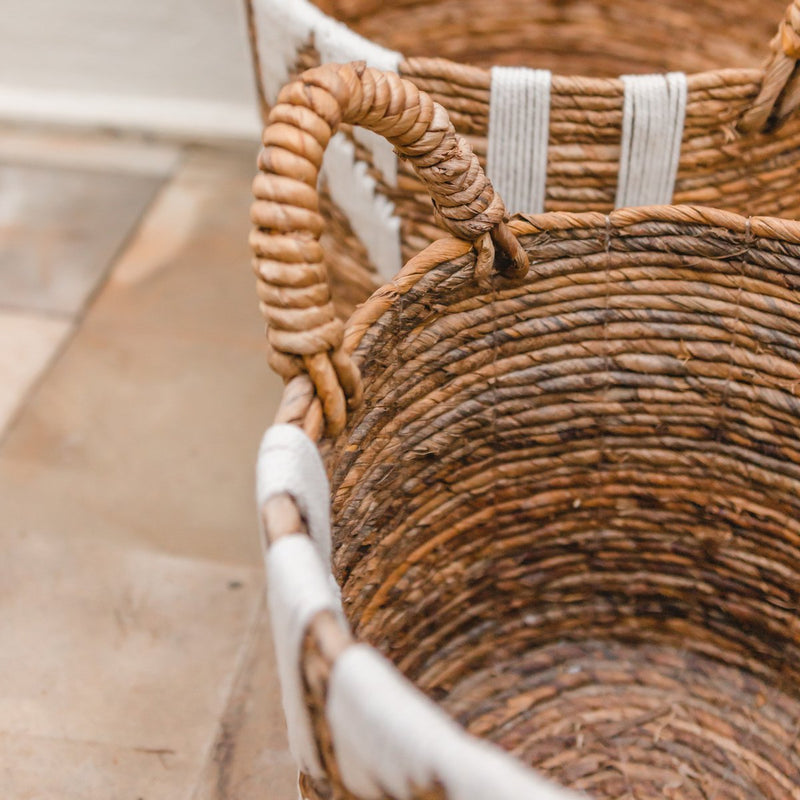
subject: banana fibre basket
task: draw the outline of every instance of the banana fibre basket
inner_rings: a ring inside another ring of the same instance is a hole
[[[609,211],[616,207],[658,204],[704,204],[746,215],[800,216],[800,185],[796,179],[800,157],[800,116],[791,114],[800,102],[800,0],[720,0],[313,0],[248,0],[253,55],[264,114],[276,101],[280,87],[304,70],[326,62],[364,61],[371,67],[395,71],[447,108],[456,131],[466,138],[510,212]],[[327,224],[323,239],[336,308],[343,319],[379,285],[391,279],[405,262],[442,234],[434,222],[429,194],[409,163],[399,159],[383,138],[344,122],[327,149],[320,192],[320,211]],[[641,140],[660,135],[664,146],[648,149],[643,165]]]
[[[265,536],[270,606],[289,734],[304,798],[499,800],[575,798],[800,798],[800,223],[689,205],[509,216],[467,142],[456,133],[444,109],[407,79],[358,64],[315,67],[283,89],[270,113],[254,191],[252,246],[272,365],[288,381],[279,412],[259,455],[258,497]],[[342,323],[335,313],[320,238],[324,225],[316,186],[324,148],[342,124],[365,127],[386,138],[415,171],[448,235],[425,248]]]

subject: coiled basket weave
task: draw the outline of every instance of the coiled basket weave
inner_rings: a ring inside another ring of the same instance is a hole
[[[800,0],[724,0],[312,0],[247,0],[263,110],[274,104],[279,88],[290,78],[319,63],[363,60],[373,67],[398,72],[447,108],[457,132],[466,138],[485,169],[489,160],[489,176],[512,211],[610,211],[617,205],[640,205],[638,200],[619,201],[628,91],[624,75],[678,71],[685,73],[685,116],[675,125],[679,148],[673,180],[650,203],[704,204],[745,214],[799,218],[800,118],[792,114],[800,100]],[[384,141],[343,126],[326,157],[320,203],[327,230],[323,239],[341,318],[442,232],[433,224],[429,197],[410,165],[398,160]],[[503,152],[519,165],[533,129],[540,145],[531,167],[541,184],[536,205],[517,203],[504,182]],[[509,66],[552,71],[533,95],[512,82],[532,77],[531,69],[509,75],[497,67]],[[503,87],[511,96],[514,113],[502,113]]]
[[[313,68],[283,90],[271,112],[254,191],[252,246],[273,364],[288,381],[279,413],[260,454],[259,503],[267,542],[268,589],[290,738],[304,798],[447,798],[454,800],[592,798],[800,798],[800,224],[700,207],[674,206],[506,217],[504,205],[440,105],[399,76],[356,65]],[[319,237],[323,227],[316,187],[323,149],[340,124],[363,125],[387,137],[430,191],[439,221],[452,234],[428,246],[356,311],[344,330],[333,309]]]

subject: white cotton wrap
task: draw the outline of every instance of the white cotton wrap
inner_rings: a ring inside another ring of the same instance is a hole
[[[310,775],[320,777],[322,772],[309,716],[303,695],[303,686],[300,669],[301,648],[308,625],[314,615],[325,610],[341,615],[341,604],[330,583],[330,571],[323,565],[316,547],[306,534],[298,533],[282,537],[269,548],[265,557],[267,572],[267,596],[278,671],[281,683],[281,695],[289,739],[289,747],[299,768]]]
[[[280,424],[269,428],[263,437],[258,456],[256,483],[256,499],[260,510],[269,498],[284,493],[291,495],[307,524],[309,535],[299,532],[282,537],[265,551],[268,602],[290,748],[300,769],[314,776],[321,776],[322,771],[303,695],[300,665],[302,641],[311,619],[321,610],[329,610],[343,617],[338,587],[331,573],[330,492],[326,472],[317,447],[302,429],[294,425]]]
[[[615,203],[617,208],[671,203],[678,169],[687,102],[687,81],[684,73],[669,73],[665,75],[644,75],[622,76],[624,88],[623,123],[617,192]]]
[[[496,747],[470,736],[440,709],[407,681],[394,667],[373,649],[365,645],[354,645],[345,650],[335,663],[330,680],[327,710],[337,760],[345,786],[357,796],[372,799],[386,795],[403,800],[411,797],[414,787],[430,787],[435,780],[442,784],[449,800],[575,800],[578,796],[544,780]]]
[[[329,62],[343,63],[360,59],[378,69],[396,71],[402,55],[383,47],[357,34],[342,23],[328,16],[308,0],[254,0],[253,7],[257,34],[259,59],[262,65],[262,78],[268,102],[273,104],[281,87],[288,82],[290,71],[294,69],[300,49],[312,42],[320,55],[322,63]]]
[[[341,133],[337,133],[331,139],[324,155],[322,173],[327,181],[331,197],[347,218],[354,232],[365,248],[372,263],[383,280],[389,282],[402,267],[402,257],[400,245],[400,218],[394,214],[394,204],[377,191],[376,181],[369,174],[366,162],[357,159],[354,144]],[[396,180],[396,157],[387,140],[372,134],[389,147],[389,153],[395,165],[394,179]],[[356,137],[362,139],[361,135],[372,133],[356,127]]]
[[[286,493],[293,497],[301,514],[307,523],[310,535],[317,547],[324,564],[329,570],[331,553],[330,514],[330,491],[326,471],[317,447],[304,431],[297,426],[288,424],[275,424],[266,431],[259,449],[256,473],[256,498],[258,509],[262,509],[266,501],[273,496]]]
[[[551,77],[550,71],[511,67],[492,67],[491,74],[487,161],[487,173],[509,212],[540,213],[544,210],[547,172]]]

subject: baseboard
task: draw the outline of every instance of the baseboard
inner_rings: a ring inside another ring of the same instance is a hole
[[[0,121],[26,124],[75,126],[91,128],[109,128],[150,133],[160,136],[194,140],[258,140],[261,128],[254,96],[252,107],[242,104],[122,95],[53,91],[0,85]]]

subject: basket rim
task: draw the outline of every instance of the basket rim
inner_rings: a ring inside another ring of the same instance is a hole
[[[797,92],[787,90],[794,85],[793,74],[800,51],[800,10],[791,0],[781,18],[777,20],[776,33],[771,40],[764,42],[764,61],[757,67],[720,67],[686,74],[690,89],[708,89],[730,82],[750,83],[755,87],[751,103],[737,122],[737,127],[744,133],[771,129],[780,125],[794,113],[800,100]],[[475,88],[487,88],[491,70],[452,59],[410,56],[374,41],[355,30],[352,25],[340,20],[316,0],[294,0],[287,4],[280,0],[267,0],[266,6],[276,8],[290,22],[289,29],[295,31],[308,27],[329,46],[335,43],[354,50],[346,60],[361,58],[385,67],[393,63],[400,71],[413,70],[415,65],[431,69],[438,64],[444,79],[455,78],[461,83],[476,81]],[[553,72],[553,85],[555,89],[591,94],[619,93],[623,87],[620,77],[599,78],[578,74],[561,74]],[[270,91],[265,87],[259,50],[259,36],[255,8],[257,0],[246,0],[246,13],[252,65],[261,114],[266,119]]]
[[[722,228],[733,233],[751,235],[758,238],[800,244],[800,221],[768,216],[746,216],[712,207],[689,205],[662,205],[616,209],[607,214],[596,212],[547,212],[540,214],[516,214],[507,225],[516,238],[554,231],[602,229],[619,232],[636,225],[649,222],[697,225],[705,229]],[[441,238],[431,243],[407,262],[392,280],[376,289],[368,299],[358,307],[346,322],[343,349],[349,355],[354,355],[368,329],[389,309],[399,296],[407,292],[429,272],[440,265],[475,252],[473,243],[446,234]],[[291,422],[304,429],[313,441],[319,444],[327,439],[320,405],[311,382],[304,374],[289,380],[284,389],[275,419],[276,423]]]
[[[491,70],[487,68],[463,63],[440,57],[424,56],[415,56],[402,59],[404,69],[413,73],[424,70],[431,75],[445,80],[458,78],[460,85],[476,89],[490,89]],[[554,92],[561,93],[578,93],[611,97],[621,94],[624,87],[622,75],[610,76],[596,76],[579,73],[557,72],[553,71],[551,80]],[[736,78],[737,82],[759,84],[764,73],[763,67],[718,67],[685,73],[689,91],[709,89],[726,84],[726,78]],[[671,70],[665,70],[654,74],[667,74]]]

